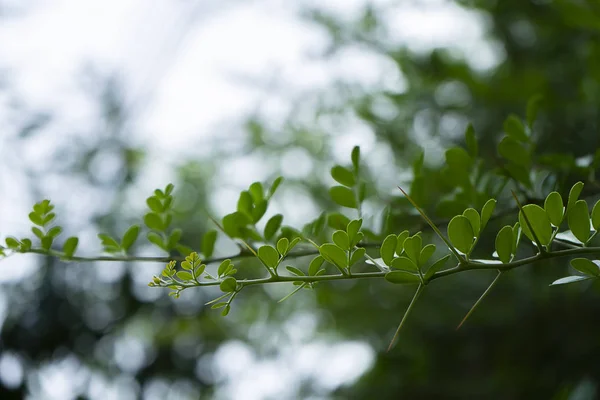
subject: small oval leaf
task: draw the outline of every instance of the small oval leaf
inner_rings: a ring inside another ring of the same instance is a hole
[[[453,217],[448,225],[447,230],[448,236],[453,246],[458,250],[465,254],[468,254],[474,242],[474,233],[470,221],[465,216],[460,215]]]
[[[544,209],[537,205],[533,204],[528,204],[523,207],[519,214],[519,222],[523,232],[530,240],[536,242],[523,215],[524,212],[530,224],[542,245],[549,245],[552,235],[552,229],[550,221]]]
[[[422,247],[422,238],[418,235],[414,235],[408,238],[404,242],[404,250],[406,254],[413,262],[418,263],[418,262]]]
[[[402,270],[413,271],[417,271],[418,269],[417,265],[410,259],[406,257],[402,257],[396,258],[392,261],[391,266],[393,269]]]
[[[332,238],[334,243],[339,247],[344,250],[349,250],[350,248],[350,242],[348,234],[344,231],[340,230],[333,232]]]
[[[484,205],[482,209],[481,216],[481,230],[483,230],[487,224],[491,217],[495,208],[497,201],[494,199],[489,199]]]
[[[546,198],[544,204],[544,208],[549,219],[552,224],[557,227],[561,225],[564,214],[564,208],[563,201],[561,195],[557,192],[551,192]]]
[[[588,276],[596,277],[600,276],[600,269],[598,265],[590,260],[585,258],[574,258],[570,263],[573,268],[582,273]]]
[[[233,292],[236,290],[237,286],[237,282],[235,278],[230,276],[229,276],[222,281],[219,286],[220,290],[226,293]]]
[[[507,263],[511,261],[514,239],[513,234],[513,230],[511,226],[507,225],[502,228],[498,233],[495,241],[496,251],[500,260],[503,263]]]
[[[261,261],[268,267],[273,269],[277,267],[279,260],[279,254],[277,250],[273,247],[269,245],[263,245],[258,250],[258,256]]]
[[[464,216],[468,219],[471,224],[473,231],[475,237],[478,237],[480,232],[481,223],[481,219],[479,214],[475,209],[471,208],[467,208],[463,213],[463,217]]]
[[[333,264],[342,269],[348,267],[348,262],[346,252],[334,244],[327,243],[320,246],[319,250],[322,257],[327,261]]]
[[[585,200],[577,200],[568,213],[568,224],[570,229],[575,237],[583,243],[586,243],[589,238],[590,234],[590,221],[587,203]]]
[[[586,280],[590,279],[590,277],[584,276],[569,276],[567,277],[561,278],[551,283],[551,286],[555,285],[559,285],[572,283]]]
[[[380,254],[383,261],[386,265],[390,266],[393,259],[397,244],[397,237],[393,234],[389,234],[384,240],[381,246],[380,250]]]
[[[335,165],[331,170],[331,177],[339,183],[345,186],[350,187],[354,186],[356,182],[354,175],[350,170],[339,165]]]
[[[335,203],[341,206],[349,208],[357,208],[356,200],[354,194],[351,189],[343,186],[335,186],[330,188],[329,192],[332,199]],[[348,225],[346,223],[344,226]]]

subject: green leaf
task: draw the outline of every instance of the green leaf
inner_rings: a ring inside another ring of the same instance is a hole
[[[557,192],[551,192],[546,198],[544,204],[544,208],[549,219],[552,224],[557,227],[561,224],[563,219],[564,213],[564,208],[563,201],[561,195]]]
[[[418,265],[421,266],[427,263],[427,262],[435,252],[436,248],[436,246],[432,244],[427,244],[429,245],[424,246],[420,253],[419,259],[418,261]]]
[[[49,237],[55,238],[62,233],[62,227],[58,226],[55,226],[48,231],[46,236],[51,236]]]
[[[20,242],[15,238],[11,237],[7,237],[5,240],[7,247],[14,250],[19,248],[20,246]]]
[[[316,257],[310,262],[308,270],[308,274],[311,276],[315,276],[321,267],[325,260],[322,256],[320,256],[320,255]]]
[[[437,272],[443,268],[449,258],[450,258],[451,254],[448,254],[443,257],[439,259],[429,267],[424,277],[424,280],[428,280]]]
[[[479,229],[483,230],[492,216],[493,213],[497,202],[495,199],[489,199],[484,205],[482,209],[481,216],[481,228]]]
[[[532,128],[537,117],[538,112],[540,104],[542,100],[542,96],[538,94],[533,96],[529,100],[527,104],[526,111],[526,116],[528,127]]]
[[[592,210],[591,217],[593,229],[597,231],[600,230],[600,200],[595,203],[595,204]]]
[[[365,255],[366,253],[366,249],[364,248],[357,248],[353,253],[350,259],[349,267],[355,264],[361,260]]]
[[[233,292],[237,289],[237,280],[233,277],[230,276],[226,278],[220,283],[219,287],[221,291],[226,293]]]
[[[253,206],[253,199],[251,195],[248,191],[242,191],[240,194],[237,204],[237,211],[245,214],[249,216],[253,215],[252,214]]]
[[[120,247],[125,251],[129,250],[133,244],[134,244],[138,237],[140,228],[138,225],[132,225],[125,233],[121,241],[121,245]]]
[[[305,276],[305,274],[299,269],[295,267],[291,266],[286,266],[286,269],[291,273],[294,275],[299,276]]]
[[[268,198],[270,199],[275,193],[278,188],[283,181],[284,179],[283,177],[279,176],[274,181],[269,190]]]
[[[397,243],[397,237],[393,234],[389,234],[384,240],[380,248],[380,255],[384,263],[389,266],[394,258],[394,253],[396,249]]]
[[[179,279],[183,281],[187,281],[194,280],[193,274],[187,271],[178,271],[176,274],[176,275]]]
[[[45,250],[49,250],[51,247],[53,242],[53,238],[49,236],[46,236],[41,239],[41,247]]]
[[[335,265],[340,268],[345,269],[348,265],[348,261],[346,253],[342,249],[335,245],[330,243],[327,243],[320,246],[319,251],[322,257],[327,261]]]
[[[337,204],[344,207],[353,208],[357,208],[356,198],[355,200],[354,194],[351,189],[343,186],[335,186],[329,189],[329,193],[333,201]]]
[[[468,148],[469,153],[473,158],[477,157],[478,151],[478,146],[473,126],[469,123],[466,129],[465,134],[465,139],[467,150]]]
[[[362,181],[359,183],[358,190],[358,202],[360,203],[364,202],[365,199],[367,194],[367,187],[366,182]]]
[[[288,254],[302,239],[301,237],[295,237],[290,243],[287,249]]]
[[[341,230],[340,230],[333,232],[332,238],[334,243],[339,247],[344,250],[350,250],[350,243],[348,235],[345,231]]]
[[[181,267],[186,270],[192,270],[193,268],[193,266],[191,262],[187,260],[186,260],[182,262],[181,263]]]
[[[504,263],[509,263],[512,257],[513,245],[514,240],[512,227],[507,225],[502,228],[498,233],[495,241],[496,251],[500,260]]]
[[[289,240],[286,238],[284,237],[279,239],[276,246],[279,253],[280,254],[283,256],[285,256],[289,250]]]
[[[21,251],[25,252],[30,250],[32,245],[32,243],[30,239],[26,238],[22,238],[21,240],[20,249]]]
[[[334,180],[343,185],[349,187],[353,187],[356,182],[353,172],[342,166],[336,165],[331,169],[330,173]]]
[[[78,244],[78,238],[76,237],[69,237],[65,242],[63,245],[63,249],[64,257],[67,258],[71,258],[74,254],[77,248]]]
[[[407,238],[404,242],[404,252],[413,262],[417,263],[419,259],[421,251],[422,245],[422,241],[421,237],[417,235],[413,235],[412,237]]]
[[[344,230],[350,222],[349,218],[339,213],[331,213],[327,218],[327,223],[330,228],[338,230]]]
[[[364,236],[360,231],[362,224],[362,219],[350,221],[347,225],[346,230],[350,243],[350,247],[354,247],[361,241]]]
[[[163,213],[167,211],[171,208],[173,200],[173,197],[171,196],[166,196],[164,199],[163,203],[162,210]]]
[[[396,251],[395,249],[396,254],[401,255],[404,250],[404,243],[405,241],[409,236],[410,235],[408,230],[406,230],[397,235],[397,242]]]
[[[504,130],[507,135],[513,139],[523,142],[527,142],[529,139],[525,131],[525,129],[521,120],[518,116],[512,114],[504,121]]]
[[[229,314],[231,308],[230,304],[227,304],[223,309],[221,312],[221,316],[225,317],[226,316]]]
[[[266,211],[268,206],[268,202],[265,200],[261,200],[257,202],[255,206],[252,210],[251,217],[252,215],[252,222],[257,223],[264,215]]]
[[[151,211],[156,212],[154,213],[159,213],[163,212],[163,206],[161,202],[158,197],[154,196],[153,196],[146,198],[146,202]]]
[[[528,167],[530,163],[530,154],[528,150],[521,144],[511,137],[505,136],[501,141],[498,146],[498,151],[501,156],[519,166]]]
[[[45,227],[47,225],[55,219],[56,214],[54,213],[49,213],[43,218],[42,222]]]
[[[479,214],[475,209],[471,208],[467,208],[463,213],[463,217],[464,215],[469,221],[472,227],[473,232],[475,237],[479,237],[480,230],[481,218]]]
[[[351,154],[351,158],[355,174],[357,174],[358,175],[360,163],[360,148],[359,146],[355,146],[352,151]]]
[[[250,185],[249,190],[250,193],[254,202],[254,204],[256,204],[264,199],[264,190],[261,182],[255,182]]]
[[[194,279],[196,279],[205,271],[206,265],[204,264],[200,264],[195,268],[193,273]]]
[[[562,278],[561,278],[555,281],[551,284],[551,286],[555,285],[559,285],[572,283],[586,280],[590,279],[590,277],[584,276],[570,276]]]
[[[219,266],[217,272],[217,274],[219,277],[225,274],[226,271],[231,267],[232,263],[230,259],[225,259],[227,260],[223,260]]]
[[[445,153],[446,162],[451,169],[464,172],[465,171],[470,171],[472,164],[472,159],[467,152],[462,148],[458,147],[449,148]]]
[[[30,214],[29,212],[29,217],[30,221],[36,225],[41,226],[43,226],[43,218],[39,215],[33,212],[31,212]]]
[[[578,271],[588,276],[596,277],[600,276],[600,269],[598,265],[592,261],[588,259],[584,258],[575,258],[570,261],[571,266]]]
[[[31,229],[35,236],[39,238],[40,239],[45,236],[43,232],[39,228],[35,227],[32,227]]]
[[[464,254],[468,254],[474,242],[474,233],[470,221],[465,216],[459,215],[453,218],[448,225],[447,230],[448,236],[453,246]]]
[[[568,213],[568,224],[570,229],[575,237],[583,243],[586,243],[589,238],[590,234],[590,220],[588,212],[588,208],[587,204],[585,200],[577,200]]]
[[[283,215],[281,214],[276,214],[269,219],[265,226],[264,231],[264,236],[267,241],[271,240],[271,239],[276,233],[279,229],[282,223],[283,219]]]
[[[217,237],[217,230],[210,230],[206,232],[202,238],[201,249],[203,254],[205,258],[210,258],[213,254],[216,241]]]
[[[104,251],[111,253],[122,251],[119,244],[116,240],[109,236],[109,235],[101,233],[97,235],[98,237],[101,241],[102,246],[104,247]]]
[[[279,254],[277,250],[272,246],[268,245],[263,245],[258,250],[258,256],[261,261],[268,267],[274,269],[276,268],[279,262]]]
[[[174,188],[174,185],[170,183],[165,187],[165,195],[169,195],[173,192]]]
[[[418,275],[403,271],[391,271],[386,274],[385,277],[386,280],[394,284],[416,284],[420,283],[420,279]]]
[[[183,233],[181,229],[177,228],[173,230],[169,236],[167,243],[167,249],[171,249],[175,248],[181,238],[181,237]]]
[[[148,232],[147,235],[147,240],[164,250],[166,250],[166,247],[161,236],[154,232]]]
[[[519,214],[519,222],[523,232],[530,240],[535,242],[535,239],[530,230],[523,216],[523,212],[526,215],[537,237],[542,245],[547,245],[550,243],[552,235],[552,229],[550,221],[544,209],[537,205],[533,204],[528,204],[523,207]]]
[[[402,256],[402,257],[395,258],[392,262],[390,266],[394,269],[401,270],[416,271],[419,269],[418,268],[414,261],[406,257]]]
[[[238,212],[234,212],[223,217],[222,221],[223,229],[228,236],[232,238],[240,238],[243,236],[241,228],[245,227],[251,222],[248,216],[242,213]]]
[[[147,227],[153,230],[159,231],[163,231],[164,229],[164,224],[162,219],[159,214],[153,213],[149,213],[144,216],[144,221]]]
[[[578,199],[581,193],[584,186],[585,185],[581,182],[576,182],[573,186],[570,191],[567,204],[567,214]]]

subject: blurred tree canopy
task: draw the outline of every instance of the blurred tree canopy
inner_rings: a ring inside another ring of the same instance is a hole
[[[385,348],[414,292],[378,279],[321,284],[313,291],[302,291],[281,305],[276,302],[289,288],[256,287],[243,291],[225,319],[204,304],[221,293],[213,288],[188,288],[178,300],[169,298],[166,290],[146,287],[150,276],[164,267],[142,263],[67,263],[54,258],[27,256],[35,265],[24,279],[1,284],[3,301],[0,366],[17,374],[1,374],[0,398],[231,398],[232,382],[250,374],[251,360],[279,360],[280,371],[297,371],[294,386],[267,398],[393,399],[397,398],[592,399],[600,395],[599,338],[600,287],[598,283],[548,288],[548,283],[567,274],[566,260],[547,260],[505,275],[463,328],[453,329],[493,278],[492,272],[476,271],[441,279],[420,300],[402,332],[399,345],[388,353]],[[510,190],[515,189],[526,202],[542,204],[547,194],[555,190],[565,198],[575,181],[586,182],[582,198],[597,201],[600,189],[596,175],[600,167],[600,5],[594,0],[467,0],[451,2],[485,22],[487,45],[497,63],[484,69],[472,61],[481,55],[453,46],[423,50],[390,40],[388,16],[403,9],[395,2],[365,5],[361,15],[352,20],[318,9],[305,9],[302,16],[327,33],[331,43],[320,57],[330,58],[350,48],[376,54],[389,63],[405,83],[401,89],[367,87],[342,81],[302,97],[284,123],[278,126],[258,111],[245,121],[243,141],[228,149],[219,147],[200,158],[179,159],[174,167],[175,199],[173,225],[182,228],[181,243],[198,248],[202,236],[214,227],[205,214],[216,215],[214,194],[222,187],[219,177],[241,158],[255,158],[268,167],[263,180],[286,177],[274,206],[300,230],[324,211],[340,211],[329,195],[329,168],[338,163],[349,164],[352,144],[363,144],[361,177],[366,181],[365,225],[377,235],[422,230],[425,240],[435,241],[418,214],[396,187],[401,184],[435,221],[444,221],[468,207],[480,209],[488,198],[498,198],[497,214],[487,229],[494,233],[517,218]],[[139,221],[144,204],[139,182],[148,162],[143,151],[127,141],[131,129],[118,80],[107,76],[95,89],[99,118],[89,143],[57,142],[52,156],[32,167],[20,165],[34,201],[43,198],[49,178],[67,190],[71,181],[87,193],[58,206],[67,231],[80,233],[82,249],[94,242],[99,231],[120,238],[128,226]],[[525,117],[525,105],[534,96],[541,98],[533,135],[530,184],[498,151],[506,118],[511,114]],[[329,367],[349,371],[336,364],[313,365],[308,373],[293,363],[301,346],[317,343],[324,349],[352,349],[342,344],[361,344],[368,349],[361,365],[337,383],[326,384]],[[443,152],[454,146],[466,147],[463,134],[472,122],[480,154],[475,168],[490,172],[476,189],[466,191],[449,175]],[[15,153],[29,141],[43,137],[52,117],[23,107],[0,154]],[[494,251],[494,235],[481,239],[476,256],[487,257]],[[214,252],[219,256],[235,255],[236,245],[220,239]],[[258,274],[261,266],[252,258],[236,262],[237,269]],[[229,377],[222,364],[241,366]],[[296,265],[306,267],[311,258],[300,258]],[[99,165],[116,164],[108,172]],[[288,178],[286,172],[305,171]],[[69,375],[68,385],[59,381]]]

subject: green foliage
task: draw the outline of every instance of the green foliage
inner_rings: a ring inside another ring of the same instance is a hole
[[[523,233],[532,241],[537,243],[538,239],[540,243],[545,246],[549,245],[552,238],[552,227],[545,210],[539,206],[534,204],[530,204],[523,207],[519,214],[519,223],[523,230]]]
[[[448,236],[454,247],[464,254],[469,254],[472,246],[475,241],[475,235],[471,223],[467,217],[461,215],[453,217],[448,226]]]
[[[600,201],[596,202],[590,214],[586,200],[579,200],[584,185],[579,181],[571,188],[566,208],[558,191],[551,191],[543,202],[543,207],[537,204],[522,204],[517,195],[512,214],[518,213],[518,223],[503,226],[495,236],[495,254],[488,259],[471,260],[471,255],[493,217],[498,200],[489,198],[493,187],[481,186],[481,160],[473,127],[469,125],[465,133],[467,151],[459,147],[452,147],[445,152],[446,164],[441,173],[454,188],[455,199],[446,202],[446,211],[453,207],[460,208],[447,222],[447,238],[414,199],[401,189],[407,200],[426,222],[414,235],[407,228],[399,232],[389,232],[389,221],[393,216],[391,208],[386,212],[381,227],[363,227],[362,204],[366,197],[365,182],[361,180],[360,149],[356,146],[351,153],[351,166],[334,165],[330,175],[338,183],[329,189],[330,198],[339,206],[356,210],[360,218],[354,219],[339,211],[323,212],[314,220],[305,224],[301,231],[289,226],[282,226],[284,215],[278,214],[268,218],[261,233],[256,225],[265,216],[270,200],[284,179],[278,177],[269,188],[261,182],[255,182],[240,193],[235,210],[219,220],[211,219],[219,229],[243,250],[237,255],[223,259],[212,259],[217,238],[217,230],[206,231],[200,242],[204,263],[199,254],[181,243],[183,229],[171,227],[173,220],[174,185],[170,184],[146,199],[148,210],[142,219],[147,230],[146,240],[171,256],[173,250],[181,254],[179,269],[176,260],[169,261],[159,276],[154,276],[149,286],[171,289],[170,295],[177,298],[183,290],[192,287],[217,286],[224,294],[206,303],[226,316],[230,312],[232,301],[246,286],[279,282],[289,282],[296,288],[280,301],[286,300],[303,289],[313,289],[317,283],[329,280],[373,278],[383,278],[393,284],[419,286],[396,332],[395,338],[422,291],[433,280],[468,270],[497,270],[497,276],[469,312],[463,322],[482,301],[501,275],[514,268],[549,258],[590,254],[600,256],[600,248],[590,247],[600,227]],[[502,180],[501,191],[510,180],[516,189],[531,188],[530,171],[533,156],[530,144],[530,135],[539,99],[528,104],[526,125],[514,114],[504,121],[505,137],[498,143],[498,151],[509,163],[488,174],[486,181],[493,181],[494,176]],[[57,256],[67,260],[87,261],[98,258],[74,256],[79,240],[75,237],[67,238],[60,251],[52,249],[53,241],[64,231],[61,227],[51,225],[55,219],[54,207],[47,199],[34,205],[28,219],[35,225],[30,229],[39,242],[39,247],[34,247],[30,238],[17,239],[11,236],[5,238],[6,246],[0,247],[0,257],[15,252],[33,252]],[[108,259],[134,261],[141,258],[129,255],[140,235],[140,225],[134,224],[127,229],[120,240],[104,233],[97,234]],[[552,286],[600,278],[600,261],[574,257],[570,265],[582,275],[569,276],[553,281]],[[249,279],[243,276],[238,277],[233,258],[255,256],[269,275],[265,277]],[[564,251],[554,249],[564,235],[560,230],[566,217],[571,233],[581,242]],[[522,232],[538,249],[530,258],[516,260]],[[285,276],[277,272],[284,259],[312,256],[305,273],[301,266],[285,265]],[[422,179],[425,170],[423,151],[412,164],[415,180]],[[447,247],[447,253],[435,258],[437,246],[430,242],[432,231]],[[411,192],[419,199],[426,181],[411,185]],[[209,264],[218,265],[212,274],[206,271]],[[456,265],[444,269],[451,259]],[[371,258],[374,253],[380,255],[378,259]],[[375,267],[375,271],[363,271]]]

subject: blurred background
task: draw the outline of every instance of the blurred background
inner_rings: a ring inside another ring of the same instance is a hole
[[[266,214],[283,213],[286,224],[298,228],[336,207],[327,194],[333,164],[349,165],[352,146],[360,145],[369,194],[365,206],[365,225],[380,233],[383,208],[388,206],[393,216],[387,231],[398,233],[419,221],[395,188],[404,184],[432,216],[439,220],[481,201],[461,198],[443,178],[444,150],[462,144],[467,123],[474,124],[482,163],[491,171],[503,164],[496,150],[504,119],[511,113],[523,115],[528,98],[539,93],[544,99],[534,134],[536,145],[536,184],[523,193],[534,202],[555,188],[564,195],[576,180],[587,182],[585,195],[597,198],[600,107],[600,5],[594,0],[252,0],[53,0],[0,0],[0,235],[31,236],[27,215],[34,202],[50,197],[67,232],[80,237],[79,254],[100,254],[98,231],[120,236],[129,225],[141,222],[147,195],[173,181],[176,187],[176,225],[184,229],[183,243],[198,248],[202,234],[213,227],[202,209],[219,218],[235,209],[239,193],[254,181],[271,181],[280,174],[286,178]],[[0,261],[0,399],[394,399],[398,398],[591,399],[600,397],[600,288],[596,285],[550,288],[548,284],[568,271],[565,260],[516,270],[506,275],[460,332],[453,329],[494,276],[482,271],[440,279],[421,299],[393,351],[384,352],[413,292],[381,281],[327,283],[276,304],[291,288],[281,284],[243,290],[227,318],[203,305],[219,291],[189,289],[177,301],[147,284],[164,266],[150,263],[72,263],[31,255],[17,255]],[[220,236],[215,255],[236,254],[232,242]],[[490,233],[516,218],[509,213],[490,224]],[[480,243],[482,257],[490,256],[494,235]],[[139,244],[136,254],[157,256],[156,249]],[[509,185],[499,195],[510,210]],[[486,199],[497,193],[492,185],[481,194]],[[413,166],[424,148],[424,166]]]

